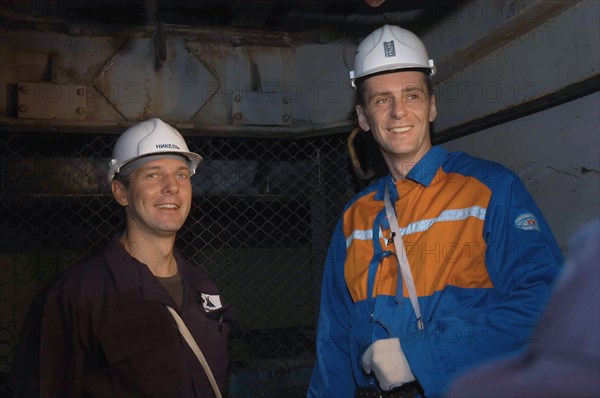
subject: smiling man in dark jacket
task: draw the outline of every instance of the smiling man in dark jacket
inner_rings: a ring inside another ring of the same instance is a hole
[[[103,252],[74,266],[63,274],[34,304],[25,326],[13,368],[12,385],[15,397],[210,397],[220,394],[216,386],[224,388],[227,366],[227,335],[231,309],[223,305],[217,288],[206,273],[186,260],[174,246],[176,234],[185,221],[191,208],[192,190],[190,179],[202,157],[190,152],[182,136],[170,126],[156,118],[139,123],[123,133],[115,145],[109,173],[114,199],[126,209],[126,230],[112,239]],[[181,317],[201,351],[199,359],[193,352],[174,319],[177,315]],[[203,356],[209,367],[202,366],[200,360]],[[211,387],[210,372],[216,380]]]

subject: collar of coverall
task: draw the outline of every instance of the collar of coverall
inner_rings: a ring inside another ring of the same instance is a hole
[[[434,178],[445,157],[446,157],[448,153],[442,146],[433,146],[412,168],[406,177],[406,178],[414,181],[426,187],[430,185]]]

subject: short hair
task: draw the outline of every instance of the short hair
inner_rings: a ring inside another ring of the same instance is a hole
[[[130,174],[122,173],[118,173],[114,176],[113,181],[116,181],[120,183],[127,189],[129,189],[130,185]]]

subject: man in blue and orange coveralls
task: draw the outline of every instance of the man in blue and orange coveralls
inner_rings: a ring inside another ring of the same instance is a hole
[[[551,231],[538,208],[518,177],[503,166],[458,152],[451,153],[431,144],[430,124],[436,118],[437,110],[431,82],[435,67],[420,39],[412,33],[399,27],[386,25],[367,36],[358,46],[351,81],[356,90],[356,110],[360,127],[374,136],[390,173],[378,180],[352,198],[345,208],[331,241],[324,270],[317,340],[316,361],[308,393],[308,397],[442,396],[450,382],[463,371],[486,360],[523,350],[545,305],[563,258]]]

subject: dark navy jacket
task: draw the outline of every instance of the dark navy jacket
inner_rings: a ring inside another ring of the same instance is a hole
[[[168,293],[145,265],[130,256],[115,237],[102,253],[69,269],[33,304],[25,326],[13,368],[12,381],[15,397],[212,397],[213,393],[204,371],[189,347],[180,335],[175,322],[165,305],[175,308],[184,320],[204,354],[221,388],[224,388],[228,363],[227,350],[228,322],[233,309],[224,306],[208,313],[202,305],[202,294],[219,295],[217,288],[209,279],[206,273],[194,266],[176,251],[175,255],[184,287],[184,307],[179,309]]]

